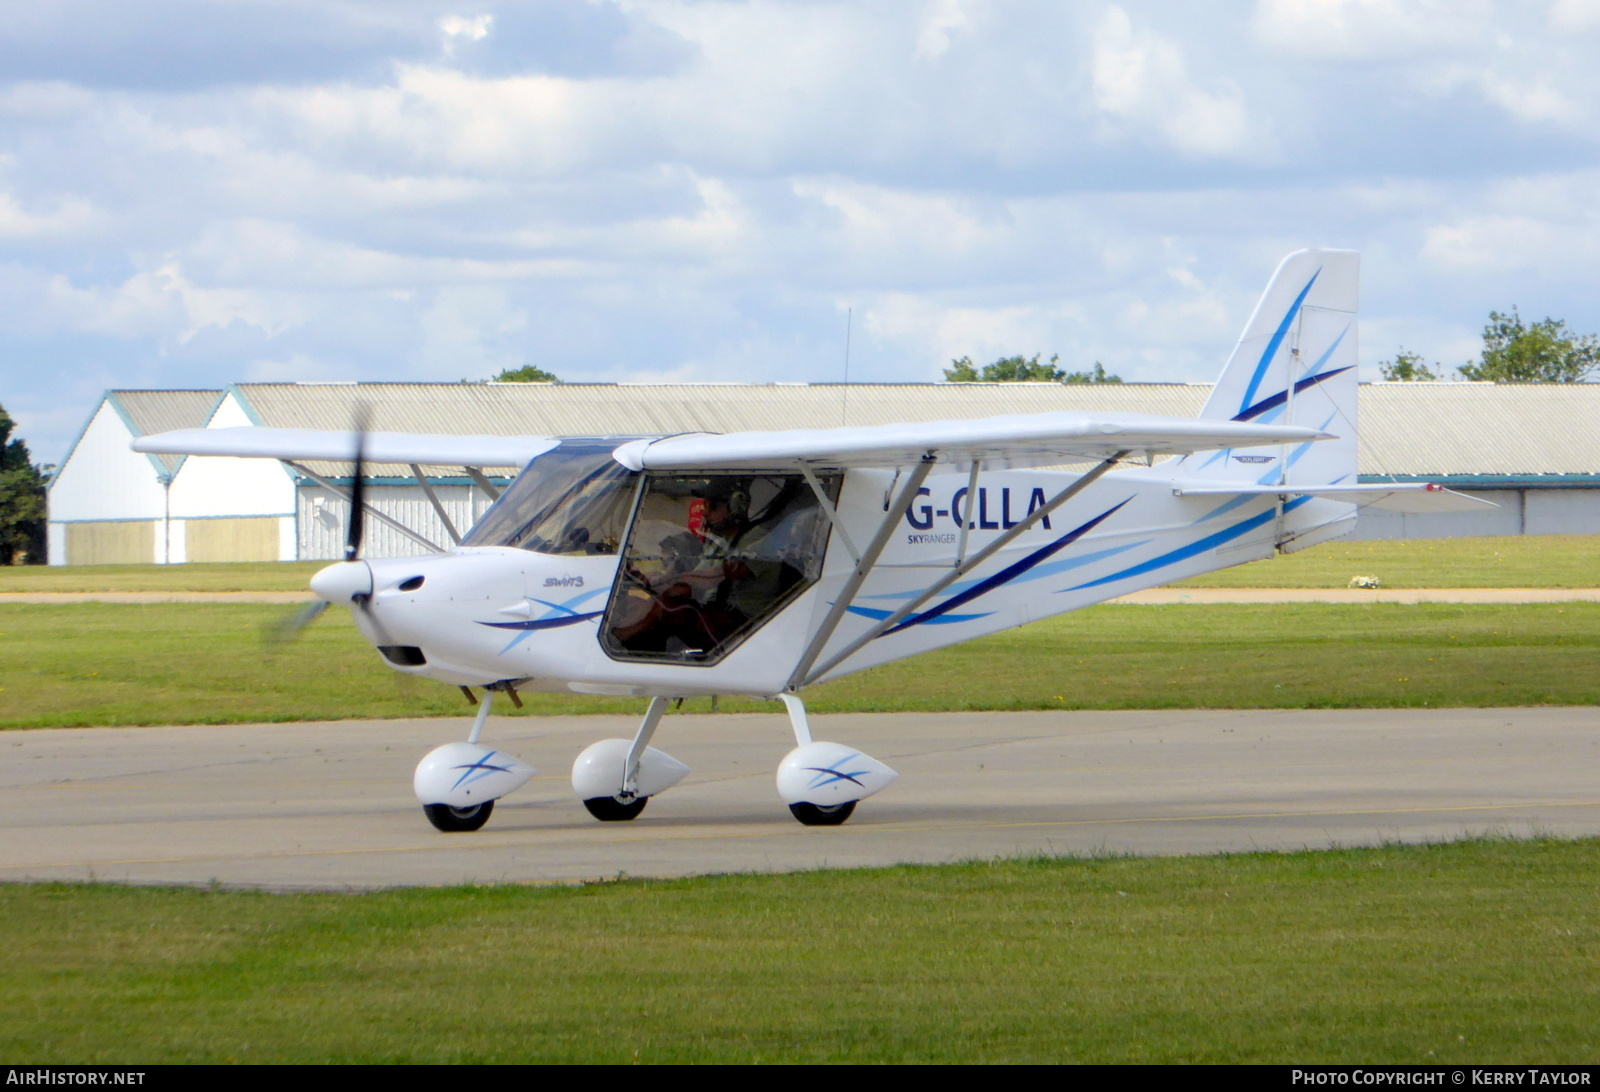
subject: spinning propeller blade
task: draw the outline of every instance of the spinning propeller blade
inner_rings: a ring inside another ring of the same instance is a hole
[[[350,509],[343,555],[345,561],[357,560],[362,543],[366,518],[364,491],[365,455],[370,412],[366,404],[357,407],[355,422],[355,439],[354,460],[350,497]],[[298,638],[309,625],[322,615],[329,605],[328,601],[320,599],[297,608],[293,612],[267,627],[265,636],[269,644],[283,644]],[[365,612],[366,606],[363,596],[356,605]]]
[[[350,500],[350,511],[343,559],[350,562],[356,559],[362,542],[366,517],[364,495],[364,462],[369,419],[369,409],[364,404],[357,408],[356,421],[356,441]]]
[[[293,613],[281,618],[267,627],[265,635],[270,644],[284,644],[298,638],[307,626],[319,618],[329,605],[325,600],[316,600],[295,609]]]

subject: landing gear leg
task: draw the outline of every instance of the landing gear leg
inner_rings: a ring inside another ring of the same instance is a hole
[[[640,762],[657,727],[666,710],[669,698],[655,696],[651,701],[644,718],[632,741],[624,761],[624,770],[621,791],[613,796],[586,797],[582,802],[593,817],[602,821],[627,821],[636,818],[644,809],[649,797],[638,793]]]
[[[781,762],[777,776],[777,789],[797,821],[807,826],[834,826],[844,823],[852,814],[858,801],[879,791],[897,778],[895,771],[861,752],[839,744],[813,741],[803,701],[793,693],[782,693],[777,696],[786,706],[797,747]]]

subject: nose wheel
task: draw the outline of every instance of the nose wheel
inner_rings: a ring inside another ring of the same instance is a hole
[[[457,807],[446,804],[432,804],[424,805],[424,812],[431,823],[439,830],[448,833],[477,831],[485,825],[493,811],[494,801],[490,800],[482,803],[465,807]]]

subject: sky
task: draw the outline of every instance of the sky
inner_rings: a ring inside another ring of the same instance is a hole
[[[1367,380],[1402,346],[1451,368],[1474,357],[1490,309],[1561,318],[1581,334],[1600,329],[1600,0],[1239,0],[1206,4],[1027,0],[380,0],[14,0],[0,8],[0,396],[39,461],[59,461],[104,389],[299,380],[477,381],[531,363],[571,381],[842,381],[865,382],[937,382],[952,358],[1041,353],[1074,370],[1099,362],[1131,382],[1213,380],[1277,261],[1300,246],[1350,247],[1363,252],[1362,365]]]

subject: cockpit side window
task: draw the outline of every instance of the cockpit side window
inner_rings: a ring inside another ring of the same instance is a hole
[[[600,633],[602,646],[614,659],[714,664],[810,587],[820,576],[830,528],[815,493],[800,474],[658,475],[647,476]],[[842,476],[828,474],[820,479],[831,500],[836,498]]]
[[[562,441],[559,446],[535,458],[463,539],[463,546],[511,546],[541,553],[571,556],[616,554],[625,531],[637,475],[616,462],[612,455],[622,438],[599,441]]]

